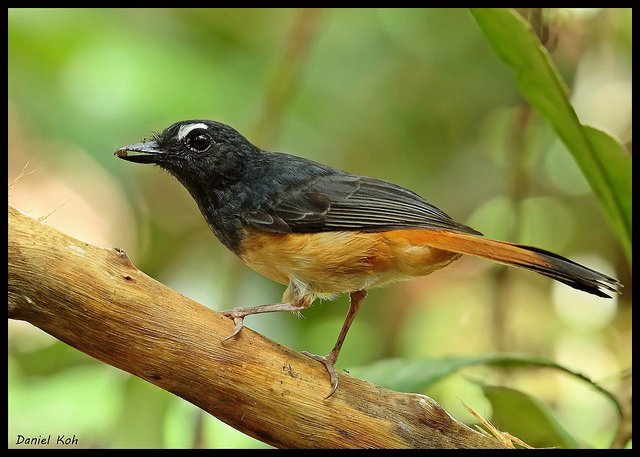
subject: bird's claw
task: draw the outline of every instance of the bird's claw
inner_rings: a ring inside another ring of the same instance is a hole
[[[328,400],[336,391],[338,387],[339,381],[338,373],[334,366],[336,359],[333,352],[330,353],[326,356],[321,356],[303,351],[301,353],[323,364],[330,376],[330,380],[332,387],[331,392],[323,399]]]
[[[223,311],[221,314],[233,320],[235,325],[234,331],[228,336],[224,338],[221,342],[224,342],[230,339],[236,335],[241,331],[244,326],[243,321],[245,316],[233,312],[233,310],[229,310],[227,311]]]

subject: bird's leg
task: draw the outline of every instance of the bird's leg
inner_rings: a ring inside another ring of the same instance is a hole
[[[310,304],[310,302],[304,301],[299,301],[301,302],[269,304],[247,307],[240,307],[222,311],[221,314],[232,319],[234,321],[235,325],[234,331],[228,336],[221,341],[223,342],[237,335],[243,327],[243,321],[246,316],[254,314],[285,311],[292,312],[297,312],[307,308]]]
[[[329,374],[332,387],[331,391],[325,400],[332,396],[338,388],[338,374],[334,366],[344,341],[357,312],[361,305],[366,295],[365,289],[350,293],[350,307],[335,345],[331,352],[325,356],[321,356],[302,351],[303,354],[311,358],[324,364]]]

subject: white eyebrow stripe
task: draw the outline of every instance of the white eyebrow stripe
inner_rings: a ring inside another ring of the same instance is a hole
[[[200,128],[205,130],[207,129],[207,125],[203,123],[191,123],[193,124],[188,124],[181,126],[178,132],[178,138],[179,140],[183,140],[192,130]]]

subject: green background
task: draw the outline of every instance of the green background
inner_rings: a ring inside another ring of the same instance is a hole
[[[391,359],[414,362],[427,369],[462,356],[471,358],[506,352],[544,357],[599,382],[624,404],[630,394],[631,340],[631,276],[625,250],[579,168],[552,129],[528,106],[509,67],[504,64],[470,12],[464,9],[379,10],[375,9],[300,10],[288,9],[9,9],[8,14],[8,171],[10,204],[85,242],[124,249],[138,268],[172,288],[216,310],[279,301],[284,289],[244,266],[215,240],[186,191],[163,171],[118,160],[112,152],[180,120],[206,118],[228,123],[262,148],[295,154],[349,171],[393,181],[415,191],[459,221],[480,230],[488,237],[537,246],[569,257],[620,279],[626,288],[613,300],[597,299],[531,273],[504,268],[466,257],[433,275],[371,291],[348,336],[337,366],[377,382],[395,388],[388,369],[375,376],[375,362]],[[171,394],[79,353],[24,322],[8,321],[8,445],[14,448],[17,435],[77,435],[80,447],[264,447]],[[477,422],[462,406],[460,399],[501,428],[536,446],[609,447],[622,423],[610,401],[587,384],[561,370],[532,364],[516,369],[473,363],[433,382],[418,382],[413,388],[434,398],[459,420],[471,424]],[[552,59],[570,91],[571,102],[581,122],[603,129],[631,149],[631,9],[624,9],[545,10]],[[289,314],[250,316],[246,325],[291,348],[323,354],[332,348],[348,306],[344,296],[333,302],[318,302],[299,319]],[[536,414],[499,413],[518,402],[512,391],[524,392]],[[495,385],[508,387],[501,396]]]

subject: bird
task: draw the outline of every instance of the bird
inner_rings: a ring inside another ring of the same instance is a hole
[[[297,313],[307,308],[317,299],[329,299],[343,293],[350,294],[349,310],[333,349],[325,356],[302,352],[307,356],[322,363],[328,372],[331,388],[327,400],[337,391],[340,376],[334,366],[350,327],[369,289],[429,274],[448,265],[465,254],[533,271],[599,297],[610,298],[609,292],[619,292],[620,283],[616,279],[546,250],[482,237],[482,233],[457,221],[413,191],[392,182],[351,173],[298,156],[260,149],[229,125],[209,120],[187,120],[175,123],[147,140],[117,149],[114,155],[129,162],[155,165],[165,170],[182,184],[193,198],[210,229],[220,242],[248,266],[270,279],[287,286],[281,303],[232,308],[221,313],[234,321],[234,331],[222,341],[236,337],[244,326],[244,318],[253,314],[283,311]]]

